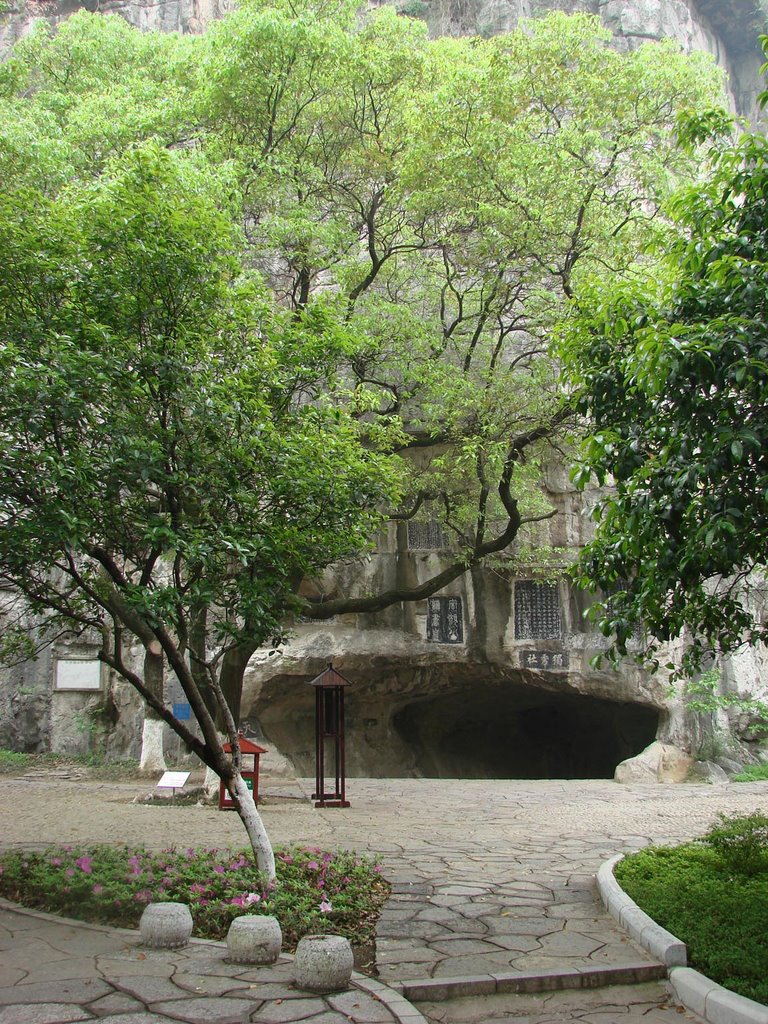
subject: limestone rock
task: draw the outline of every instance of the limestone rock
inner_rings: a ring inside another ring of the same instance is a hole
[[[723,784],[728,782],[728,775],[724,769],[719,765],[710,761],[695,761],[692,766],[689,774],[688,781],[705,783],[710,784]]]
[[[636,783],[673,783],[685,781],[694,763],[692,758],[683,751],[674,746],[655,741],[638,755],[622,762],[617,766],[614,777],[617,782],[625,784]]]

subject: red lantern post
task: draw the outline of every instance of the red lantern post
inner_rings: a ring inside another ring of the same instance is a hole
[[[328,668],[308,684],[315,687],[316,699],[315,733],[316,739],[316,786],[312,798],[315,802],[315,807],[350,807],[345,795],[344,687],[352,684],[329,664]],[[326,746],[330,750],[333,762],[334,790],[326,789],[325,773],[326,763]]]

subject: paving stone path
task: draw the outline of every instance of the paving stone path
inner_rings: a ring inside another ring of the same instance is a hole
[[[616,926],[599,905],[593,880],[596,869],[607,856],[655,842],[675,842],[701,834],[721,812],[746,813],[768,804],[768,783],[707,786],[620,786],[609,781],[349,780],[350,809],[314,810],[306,799],[310,783],[262,780],[264,818],[274,842],[302,842],[321,847],[351,847],[377,854],[395,888],[379,924],[377,962],[381,981],[401,989],[432,1021],[458,1024],[497,1019],[539,1024],[579,1020],[587,1024],[672,1021],[675,1011],[666,1007],[666,992],[658,982],[600,991],[519,995],[498,992],[498,979],[513,976],[584,975],[589,985],[618,968],[611,981],[636,981],[652,976],[654,965]],[[241,845],[244,837],[236,815],[197,807],[158,807],[133,803],[138,783],[100,784],[30,778],[5,780],[0,787],[2,845],[38,845],[50,842],[140,842],[159,847],[174,844]],[[443,1002],[447,990],[457,997],[463,984],[474,995]]]
[[[0,1024],[65,1024],[96,1019],[103,1024],[236,1024],[280,1024],[306,1020],[316,1024],[423,1024],[423,1018],[402,998],[377,981],[357,976],[348,991],[321,997],[294,989],[291,983],[291,961],[283,957],[272,967],[247,968],[225,962],[226,947],[219,943],[195,942],[179,951],[153,951],[140,948],[137,932],[60,923],[48,915],[16,913],[0,906]]]

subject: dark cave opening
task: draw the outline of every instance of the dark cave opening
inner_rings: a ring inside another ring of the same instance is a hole
[[[632,703],[622,703],[575,694],[562,694],[520,685],[479,687],[457,694],[414,702],[401,709],[393,718],[394,729],[413,754],[415,771],[426,777],[451,778],[569,779],[590,778],[612,778],[618,763],[641,752],[656,736],[659,714],[654,708]]]

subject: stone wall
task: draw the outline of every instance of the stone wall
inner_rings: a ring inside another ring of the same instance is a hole
[[[346,692],[348,732],[347,764],[350,775],[422,775],[450,777],[610,777],[619,762],[638,754],[655,739],[682,748],[695,760],[721,757],[748,761],[760,751],[759,738],[744,720],[738,738],[727,713],[692,713],[679,693],[671,691],[666,674],[650,676],[628,660],[617,670],[592,665],[604,642],[584,618],[589,599],[555,571],[525,571],[500,564],[473,570],[430,600],[396,606],[381,614],[339,616],[322,623],[297,622],[292,639],[282,651],[261,651],[251,662],[246,680],[242,714],[248,725],[292,760],[300,774],[314,773],[314,697],[307,682],[331,663],[354,683]],[[446,564],[449,553],[439,547],[439,531],[421,529],[411,533],[402,524],[382,538],[374,558],[319,581],[317,595],[356,595],[430,578]],[[571,553],[586,541],[590,525],[582,496],[573,489],[562,467],[554,466],[543,475],[548,495],[559,514],[540,529],[538,541]],[[763,654],[752,652],[723,671],[723,686],[731,692],[765,693]],[[587,505],[597,496],[586,494]]]

